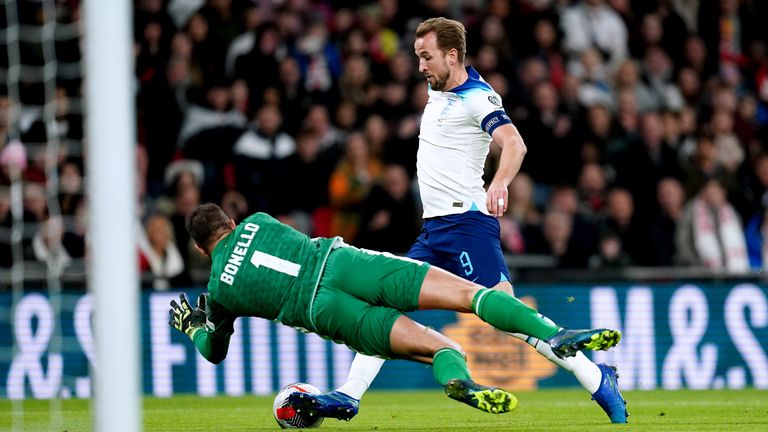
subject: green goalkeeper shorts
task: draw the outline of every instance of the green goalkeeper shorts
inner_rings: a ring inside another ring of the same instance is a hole
[[[428,264],[406,258],[350,247],[343,247],[330,252],[312,307],[313,324],[319,335],[347,345],[357,352],[387,358],[391,357],[390,332],[395,322],[404,312],[416,310],[422,283],[429,268]]]

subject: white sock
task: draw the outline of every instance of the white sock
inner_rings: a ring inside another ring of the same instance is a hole
[[[385,360],[380,358],[365,355],[357,353],[352,361],[346,382],[335,390],[350,396],[355,399],[360,400],[371,384],[377,375]]]
[[[579,382],[590,394],[594,394],[598,389],[600,385],[602,377],[602,373],[598,367],[580,351],[575,356],[562,359],[556,356],[552,350],[551,346],[546,342],[533,337],[518,333],[506,333],[524,341],[535,348],[539,353],[562,368],[574,374],[574,375]]]

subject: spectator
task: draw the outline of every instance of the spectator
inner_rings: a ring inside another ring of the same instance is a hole
[[[60,213],[64,215],[74,215],[78,205],[83,198],[84,191],[82,186],[83,178],[82,178],[80,166],[71,159],[62,163],[59,176],[59,192],[58,197]]]
[[[11,228],[13,224],[13,216],[11,212],[10,193],[10,189],[4,186],[0,186],[0,267],[8,268],[12,266],[13,262],[13,253],[11,241]]]
[[[612,100],[610,78],[612,74],[604,60],[601,53],[595,48],[590,48],[582,52],[577,61],[574,60],[569,63],[568,68],[569,72],[581,80],[578,91],[578,96],[579,100],[583,105],[588,106],[596,104],[602,104],[610,106]]]
[[[145,228],[139,231],[139,247],[142,267],[142,271],[149,271],[152,277],[152,288],[156,290],[167,290],[172,287],[188,286],[192,283],[184,272],[185,266],[184,261],[173,239],[172,228],[170,222],[164,215],[153,215],[147,220]]]
[[[640,142],[634,142],[616,159],[615,166],[617,174],[617,184],[629,190],[634,199],[640,220],[648,220],[656,211],[656,188],[660,179],[669,176],[677,178],[681,176],[681,171],[675,151],[667,146],[663,140],[663,127],[659,115],[654,112],[648,112],[641,116]],[[638,261],[637,257],[632,257]]]
[[[691,105],[695,105],[700,102],[702,90],[701,79],[694,69],[690,67],[683,67],[678,71],[676,83],[686,104]]]
[[[246,34],[235,39],[230,46],[228,54],[230,58],[234,57],[234,63],[232,71],[228,76],[235,79],[244,79],[248,83],[250,91],[256,98],[260,98],[266,88],[276,88],[280,86],[281,75],[280,68],[281,63],[288,53],[287,45],[282,38],[276,25],[272,23],[265,23]]]
[[[687,36],[692,33],[687,28],[684,20],[672,4],[675,0],[659,0],[656,5],[653,15],[657,15],[661,21],[661,25],[663,32],[660,42],[660,45],[676,64],[683,58],[684,42]]]
[[[526,252],[525,233],[535,229],[541,224],[541,215],[536,206],[534,201],[533,188],[533,183],[530,177],[524,173],[519,173],[510,184],[508,193],[509,199],[509,208],[500,221],[501,239],[502,248],[506,251],[519,254]]]
[[[405,254],[410,248],[419,233],[421,216],[417,206],[416,199],[411,189],[411,181],[404,167],[399,165],[391,164],[384,169],[380,185],[374,186],[369,194],[361,205],[361,216],[360,231],[355,244],[368,249],[377,250],[400,254]]]
[[[347,137],[346,147],[344,157],[339,161],[330,177],[329,188],[329,196],[331,204],[335,212],[332,220],[331,231],[333,235],[339,235],[349,242],[354,243],[359,230],[360,218],[360,206],[368,195],[371,189],[381,175],[383,170],[381,162],[371,155],[365,136],[360,132],[354,132]]]
[[[586,262],[589,255],[582,255],[575,251],[572,245],[572,218],[566,213],[555,209],[545,212],[538,240],[531,242],[530,253],[551,255],[556,258],[560,267],[567,268],[582,268],[586,267]]]
[[[312,99],[310,94],[302,84],[302,79],[299,64],[295,58],[291,57],[286,57],[279,62],[279,84],[278,88],[272,87],[265,88],[261,95],[260,102],[263,104],[279,104],[283,118],[288,119],[303,119],[312,105]],[[292,121],[284,125],[286,132],[293,134],[297,133],[302,123],[298,121],[294,122]],[[276,96],[277,100],[270,101],[270,95]]]
[[[683,104],[683,97],[679,90],[674,84],[674,65],[666,52],[661,47],[650,47],[641,61],[642,76],[661,108],[673,110],[678,110],[682,108]]]
[[[211,33],[208,19],[202,13],[198,12],[191,16],[186,25],[185,31],[188,35],[192,43],[192,55],[198,62],[202,76],[203,82],[217,82],[222,80],[225,76],[224,67],[225,63],[226,45],[217,39],[215,35]]]
[[[684,60],[681,66],[689,68],[694,71],[702,82],[705,81],[712,76],[714,72],[712,68],[710,59],[711,55],[703,41],[700,37],[692,35],[687,38],[684,45]]]
[[[598,252],[589,258],[589,268],[595,269],[606,268],[617,268],[631,266],[633,262],[629,255],[623,249],[620,237],[614,232],[610,230],[605,230],[600,236],[598,244]]]
[[[335,148],[321,149],[321,136],[312,131],[311,129],[300,134],[297,139],[297,152],[285,159],[285,166],[284,175],[277,181],[275,186],[280,192],[275,194],[277,210],[275,214],[280,215],[298,212],[304,213],[308,219],[318,209],[328,207],[329,203],[329,182],[337,161],[337,152]]]
[[[370,154],[374,157],[380,160],[384,159],[385,147],[389,140],[389,126],[384,116],[377,114],[371,114],[367,118],[363,127],[363,132],[367,141]]]
[[[328,108],[319,104],[315,104],[309,110],[302,126],[310,133],[316,136],[319,140],[319,150],[324,151],[329,150],[334,153],[340,152],[344,137],[343,132],[333,125],[330,120]]]
[[[48,219],[49,215],[45,188],[43,185],[35,183],[25,183],[23,191],[23,197],[24,219],[25,222],[43,222]]]
[[[142,218],[146,218],[155,210],[161,213],[168,215],[172,214],[176,209],[176,198],[180,192],[188,188],[200,189],[204,181],[204,166],[198,161],[186,159],[180,159],[167,166],[164,175],[164,195],[160,197],[153,203],[145,201],[140,202]]]
[[[241,193],[235,190],[230,190],[225,192],[221,199],[220,206],[227,215],[238,223],[250,214],[247,201]]]
[[[684,23],[686,28],[689,32],[694,34],[698,32],[698,21],[700,4],[703,0],[670,0],[671,5],[676,13],[680,16]]]
[[[753,207],[751,217],[758,211],[768,205],[768,154],[761,153],[757,156],[752,169],[748,176],[748,180],[746,180],[746,194]]]
[[[200,192],[197,186],[192,185],[176,190],[176,194],[174,197],[174,208],[169,218],[173,228],[173,239],[175,239],[176,245],[183,258],[186,263],[190,263],[193,256],[198,255],[194,253],[193,244],[185,227],[186,216],[200,203]]]
[[[370,107],[373,102],[373,83],[369,63],[364,57],[360,56],[349,57],[345,62],[343,70],[339,80],[339,88],[342,99],[347,99],[352,101],[360,107]]]
[[[676,178],[667,177],[658,182],[657,197],[660,211],[652,225],[651,240],[653,247],[653,260],[652,265],[670,267],[676,264],[675,260],[677,253],[675,239],[677,227],[683,215],[685,203],[685,195],[682,185]]]
[[[634,61],[627,59],[620,64],[615,75],[615,87],[614,94],[618,94],[621,90],[625,89],[634,92],[637,103],[637,110],[641,113],[652,111],[657,111],[661,106],[662,102],[640,79],[637,65]]]
[[[572,252],[567,261],[578,267],[585,267],[589,256],[595,251],[597,237],[595,224],[584,216],[580,211],[577,191],[574,187],[566,186],[561,186],[554,189],[550,197],[548,208],[547,212],[554,211],[561,212],[570,217],[569,226],[570,237],[568,249]]]
[[[225,62],[225,71],[227,79],[232,79],[236,77],[236,71],[238,71],[238,63],[241,59],[252,51],[256,45],[257,39],[260,43],[263,38],[263,34],[259,36],[259,29],[264,23],[265,17],[261,10],[254,4],[248,5],[243,13],[243,32],[234,36],[228,47]],[[276,70],[277,63],[273,57],[269,56],[264,60],[269,60],[273,67],[272,72],[269,76],[273,78],[277,77]],[[238,78],[246,79],[247,75],[243,76],[238,74]],[[260,77],[265,78],[265,74]]]
[[[563,85],[566,69],[566,60],[560,49],[562,36],[557,28],[558,24],[555,17],[545,16],[537,20],[534,27],[533,36],[535,42],[535,46],[533,54],[541,59],[547,66],[550,82],[559,90]],[[498,90],[498,87],[493,86],[493,88]],[[504,94],[501,98],[504,99]]]
[[[586,112],[584,123],[576,122],[574,137],[580,144],[580,158],[582,162],[593,162],[598,163],[604,161],[606,156],[606,150],[615,133],[613,121],[611,113],[606,106],[600,104],[596,104],[589,107]]]
[[[532,179],[538,183],[547,185],[574,184],[578,174],[576,165],[569,161],[578,159],[579,148],[569,138],[571,131],[571,120],[568,115],[560,110],[558,94],[554,86],[550,82],[544,81],[535,86],[533,96],[533,106],[528,117],[525,121],[519,122],[520,132],[528,141],[538,143],[530,147],[523,162],[522,170],[530,175]],[[561,158],[552,158],[551,154],[560,154]]]
[[[606,211],[604,225],[603,229],[612,231],[618,235],[623,249],[637,265],[648,265],[652,260],[649,256],[649,250],[647,231],[645,230],[636,216],[633,196],[625,189],[619,188],[614,188],[608,194],[606,205]]]
[[[721,182],[713,178],[706,182],[698,193],[686,207],[676,233],[676,238],[679,262],[684,265],[700,266],[729,273],[738,273],[747,271],[749,267],[749,260],[744,233],[739,217],[726,198],[726,192]]]
[[[765,241],[768,236],[768,213],[765,209],[761,209],[750,218],[745,229],[745,233],[746,245],[749,259],[750,267],[753,271],[761,271],[765,268],[765,264],[768,263],[768,242]]]
[[[378,65],[386,65],[389,60],[396,54],[399,44],[399,36],[391,29],[383,26],[382,8],[376,2],[368,5],[363,6],[358,9],[359,25],[363,32],[368,43],[368,55],[373,62]]]
[[[292,55],[297,61],[302,78],[303,85],[313,100],[325,104],[332,102],[332,90],[341,72],[341,65],[340,54],[335,45],[328,40],[328,33],[324,23],[318,20],[312,20],[305,28],[295,45]]]
[[[583,166],[579,177],[578,188],[580,207],[583,213],[587,215],[594,221],[602,211],[605,205],[606,199],[606,181],[604,169],[596,163],[588,163]]]
[[[567,8],[562,14],[561,22],[565,36],[564,47],[569,55],[578,56],[591,47],[597,49],[606,55],[609,63],[615,68],[627,55],[628,40],[627,31],[624,23],[615,11],[605,4],[604,0],[585,0]]]
[[[739,168],[745,157],[745,153],[742,144],[733,132],[733,114],[718,105],[714,113],[711,121],[714,138],[714,142],[717,149],[717,159],[720,165],[724,167],[729,173],[735,173]]]
[[[62,242],[64,235],[64,226],[61,217],[57,216],[43,221],[40,225],[32,240],[31,246],[33,258],[39,262],[45,263],[49,271],[55,274],[59,274],[71,263],[72,259]]]
[[[709,178],[718,178],[721,182],[730,183],[731,176],[718,159],[718,151],[714,139],[714,135],[706,130],[701,130],[696,137],[696,150],[689,160],[684,161],[683,167],[685,174],[686,183],[684,184],[687,197],[693,197],[697,192],[706,182]]]
[[[275,186],[276,182],[285,175],[285,160],[296,152],[296,144],[294,138],[282,130],[283,118],[277,106],[269,104],[261,107],[252,125],[235,143],[233,149],[235,157],[235,170],[238,190],[245,195],[248,200],[250,208],[269,212],[273,210]]]

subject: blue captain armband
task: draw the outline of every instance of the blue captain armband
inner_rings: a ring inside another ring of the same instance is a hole
[[[483,119],[481,123],[482,129],[492,136],[494,130],[498,127],[505,124],[512,124],[511,120],[507,114],[502,110],[498,110],[489,114]]]

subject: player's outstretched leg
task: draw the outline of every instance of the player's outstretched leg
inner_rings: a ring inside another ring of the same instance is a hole
[[[626,423],[629,415],[626,408],[626,402],[623,398],[619,390],[618,381],[618,374],[615,367],[603,364],[599,364],[598,366],[602,374],[602,378],[599,389],[592,395],[592,399],[596,401],[609,417],[612,423]]]
[[[621,332],[617,330],[605,329],[605,328],[586,330],[573,330],[561,328],[556,334],[547,340],[556,355],[561,358],[571,357],[576,355],[576,353],[584,349],[597,350],[606,350],[618,344],[621,338]]]
[[[337,391],[321,394],[314,394],[303,392],[295,392],[288,396],[288,404],[298,413],[306,413],[307,415],[320,417],[333,418],[348,421],[354,417],[358,412],[359,408],[359,401],[345,394]]]
[[[464,403],[482,411],[494,414],[501,414],[515,409],[518,404],[517,398],[511,393],[505,390],[498,388],[484,386],[476,383],[470,380],[460,379],[451,379],[445,386],[445,392],[451,398]]]

